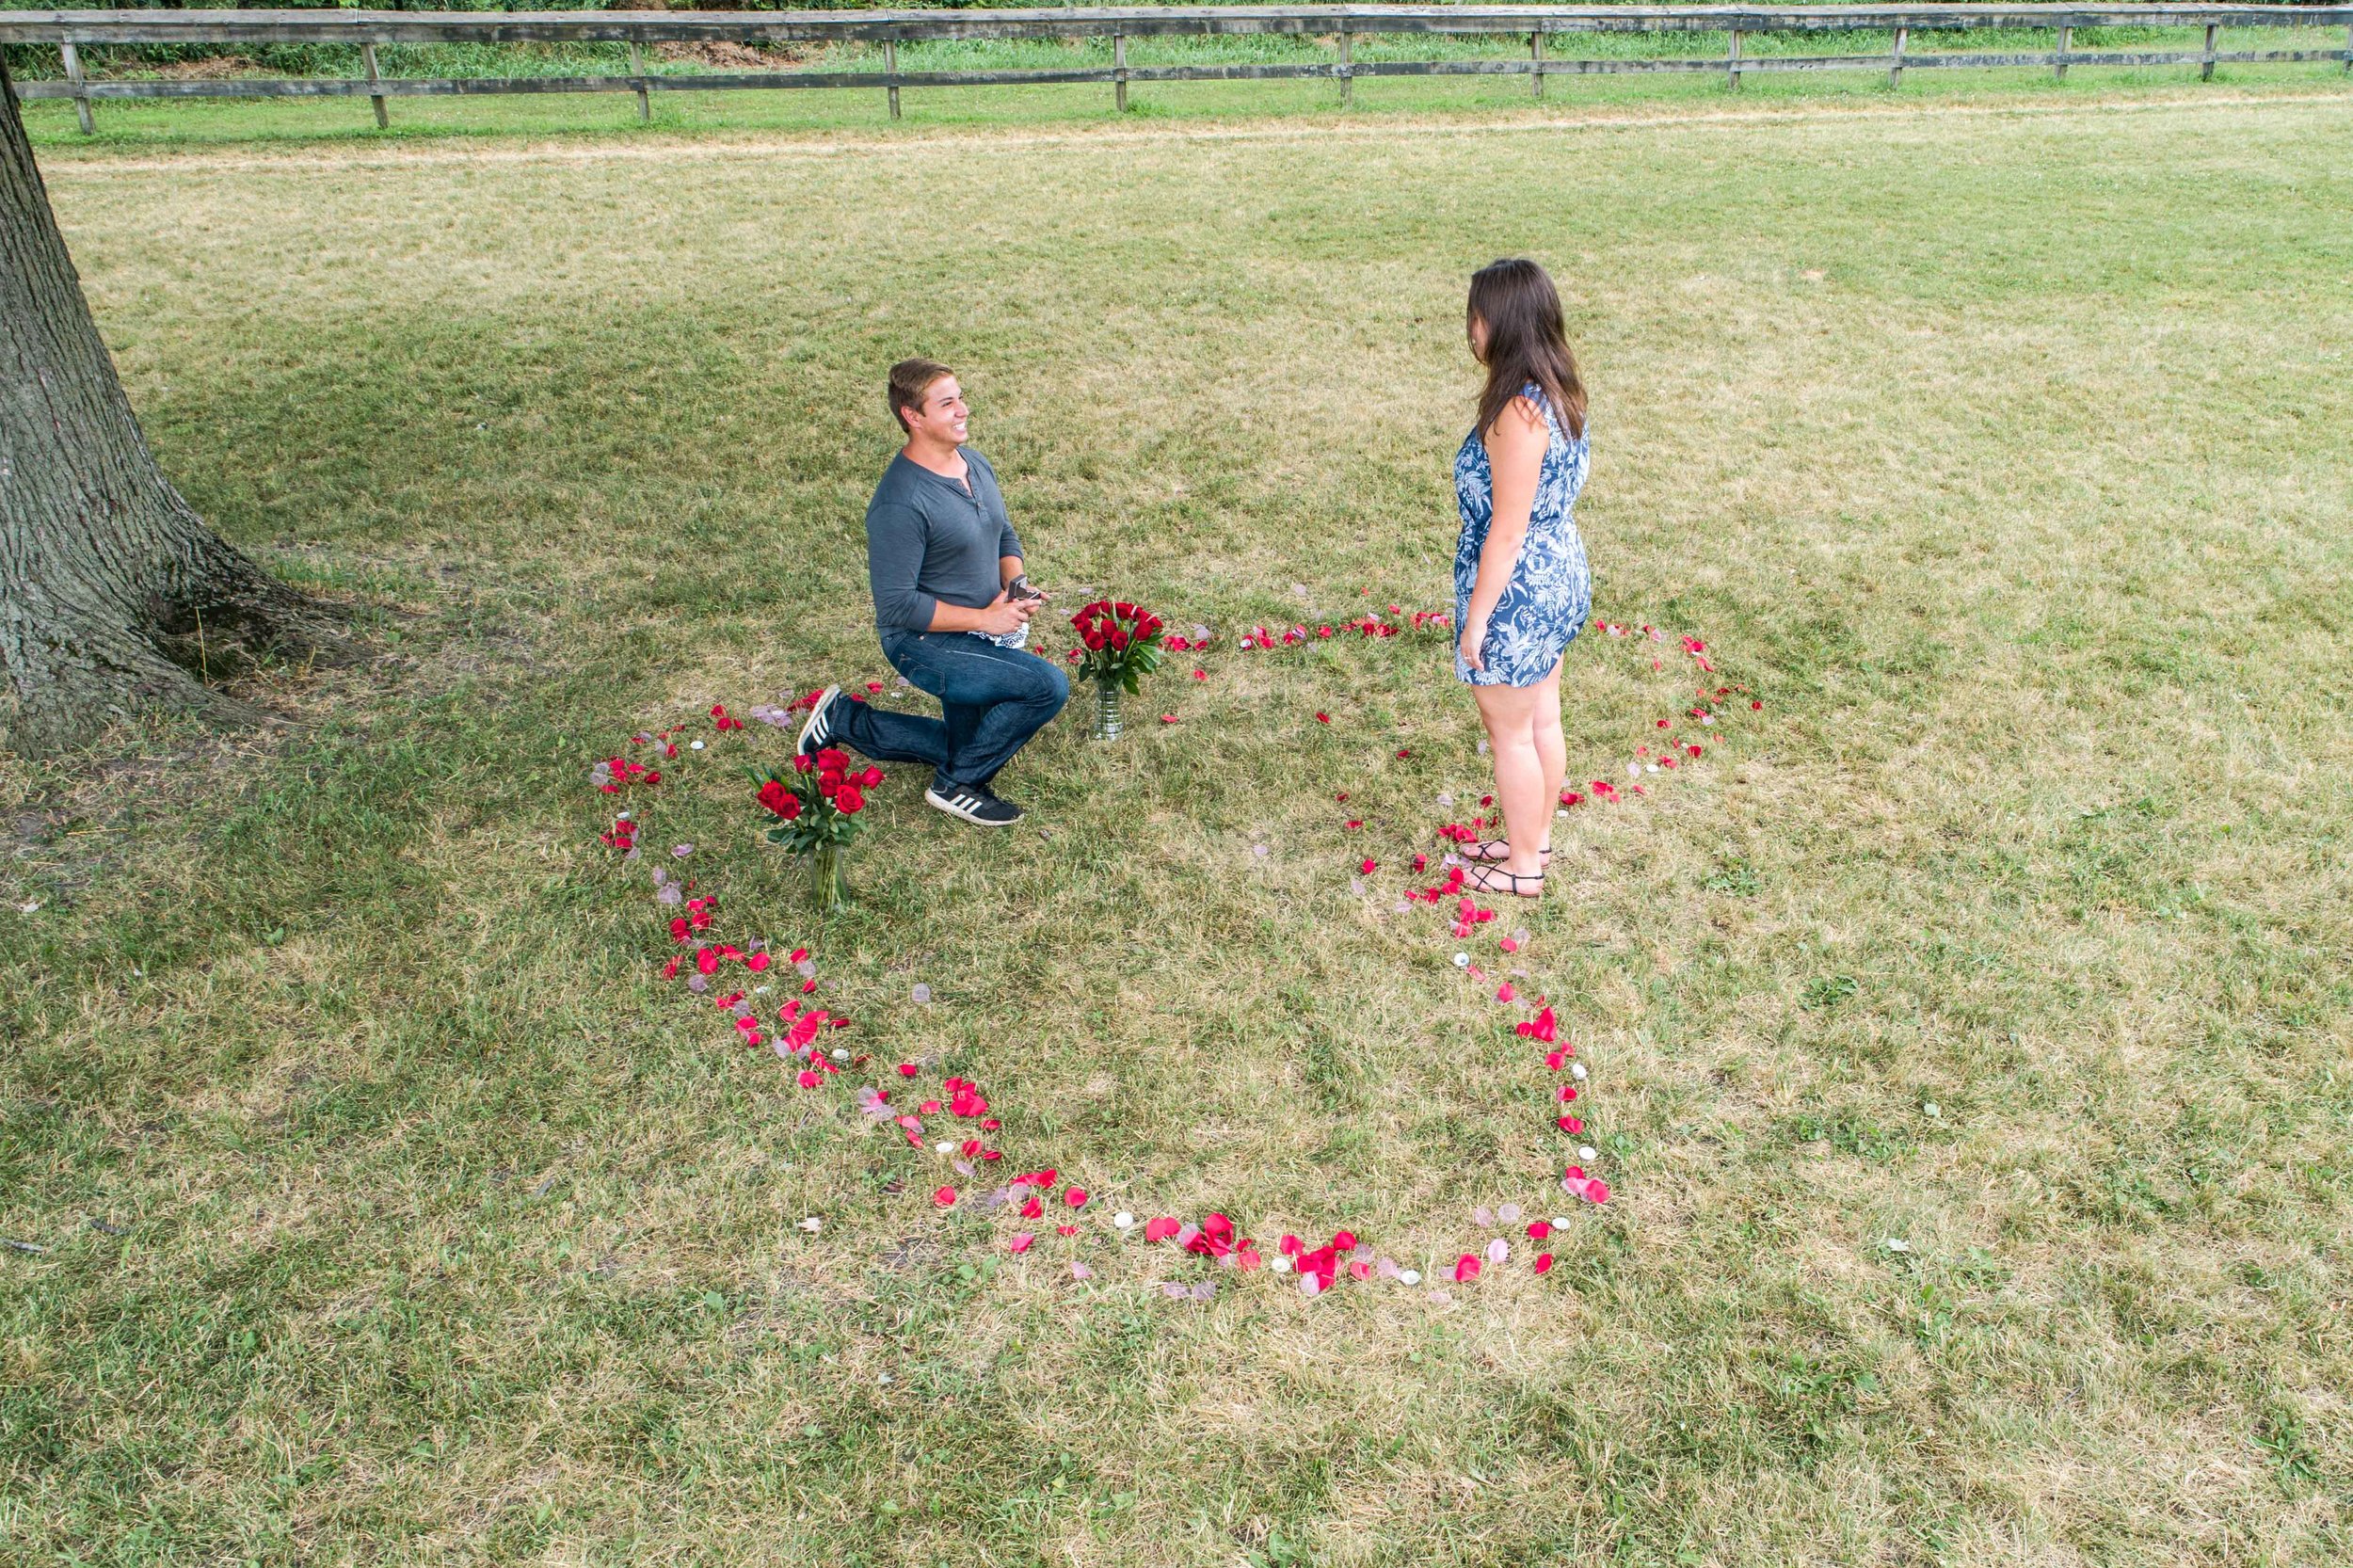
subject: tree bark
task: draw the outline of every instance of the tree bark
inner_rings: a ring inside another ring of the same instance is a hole
[[[266,651],[298,656],[338,649],[333,610],[297,594],[215,536],[158,469],[92,318],[33,159],[3,59],[0,63],[0,744],[31,755],[91,741],[113,721],[153,709],[195,710],[221,717],[248,716],[253,711],[207,684]]]

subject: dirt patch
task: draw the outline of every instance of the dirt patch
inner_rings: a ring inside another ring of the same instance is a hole
[[[250,58],[233,54],[190,60],[175,60],[152,63],[145,72],[164,80],[223,80],[255,73],[258,68]]]
[[[754,71],[799,63],[811,56],[811,47],[806,43],[789,42],[768,45],[756,45],[725,40],[662,42],[652,46],[658,58],[674,61],[689,61],[715,68]]]

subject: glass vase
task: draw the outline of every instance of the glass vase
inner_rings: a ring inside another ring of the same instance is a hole
[[[822,842],[809,851],[812,873],[812,904],[820,916],[829,915],[847,908],[846,889],[842,879],[841,846],[832,842]]]
[[[1093,738],[1099,741],[1117,741],[1122,735],[1122,685],[1114,680],[1096,683],[1096,711]]]

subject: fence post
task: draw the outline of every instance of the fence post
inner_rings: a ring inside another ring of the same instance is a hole
[[[94,135],[94,124],[83,70],[76,44],[69,40],[60,43],[62,62],[73,90],[72,94],[80,130],[85,135]]]
[[[650,117],[648,90],[646,85],[640,43],[632,39],[629,43],[630,74],[636,81],[636,95],[642,123],[649,123]]]
[[[1898,26],[1895,31],[1891,68],[1889,73],[1888,84],[1891,89],[1898,88],[1903,69],[1903,62],[1908,41],[1908,27]]]
[[[1351,103],[1353,85],[1353,33],[1343,30],[1339,36],[1339,52],[1340,101],[1344,107]]]
[[[1737,27],[1730,30],[1730,44],[1728,63],[1728,87],[1737,90],[1741,82],[1742,31]]]
[[[2212,81],[2216,61],[2217,24],[2208,23],[2204,30],[2204,42],[2201,76],[2201,81]]]
[[[1112,38],[1113,47],[1113,70],[1115,110],[1123,114],[1128,110],[1128,74],[1124,35],[1114,34]]]
[[[1545,56],[1544,34],[1540,29],[1530,34],[1532,96],[1540,102],[1545,96],[1544,66]]]
[[[897,82],[896,40],[887,38],[884,41],[886,73],[888,84],[887,89],[889,118],[895,120],[901,118],[900,89]]]
[[[2055,81],[2062,82],[2066,79],[2068,65],[2068,56],[2072,44],[2073,26],[2062,24],[2057,31],[2057,40],[2054,62]]]
[[[361,45],[367,79],[372,86],[379,85],[380,79],[376,45],[372,42]],[[388,111],[385,98],[378,93],[370,97],[378,129],[389,128]]]

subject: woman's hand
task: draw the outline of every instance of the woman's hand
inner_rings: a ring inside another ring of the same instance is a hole
[[[1483,616],[1466,614],[1458,644],[1458,653],[1465,665],[1474,671],[1484,671],[1482,647],[1488,629],[1487,618]]]

